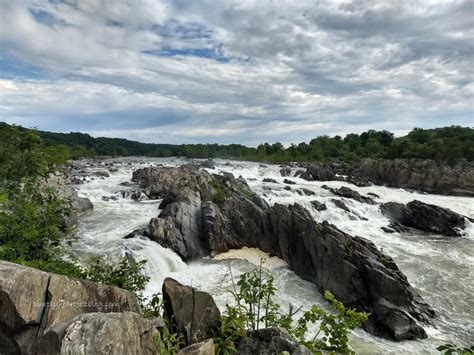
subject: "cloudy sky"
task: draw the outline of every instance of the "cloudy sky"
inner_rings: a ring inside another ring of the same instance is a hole
[[[392,0],[388,1],[312,1],[152,0],[0,0],[0,121],[60,132],[81,131],[97,136],[114,136],[149,142],[185,143],[190,142],[242,143],[252,146],[263,141],[288,143],[305,141],[322,134],[343,134],[371,129],[387,129],[397,134],[405,133],[414,127],[436,127],[454,124],[474,127],[474,1]]]

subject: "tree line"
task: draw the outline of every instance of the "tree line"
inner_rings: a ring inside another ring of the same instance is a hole
[[[224,158],[281,163],[292,161],[324,161],[337,159],[349,163],[354,163],[364,158],[383,158],[387,159],[408,158],[431,159],[447,162],[453,164],[462,161],[474,162],[474,129],[469,127],[453,126],[431,129],[415,128],[406,135],[401,137],[395,137],[393,133],[385,130],[380,131],[369,130],[360,134],[351,133],[343,137],[338,135],[331,137],[325,135],[312,139],[309,143],[303,142],[285,147],[280,143],[262,143],[257,148],[236,144],[225,145],[215,144],[184,144],[180,145],[143,143],[125,139],[100,137],[94,138],[87,134],[75,132],[67,133],[58,133],[38,131],[39,135],[47,147],[61,148],[73,159],[85,157],[117,156],[139,156],[162,157],[179,156],[191,158]],[[0,132],[7,129],[8,125],[0,122]],[[16,127],[21,131],[26,128]]]

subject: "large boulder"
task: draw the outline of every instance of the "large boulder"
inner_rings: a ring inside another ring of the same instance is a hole
[[[451,166],[431,160],[426,160],[414,159],[408,160],[398,159],[392,160],[376,159],[364,159],[357,165],[350,170],[350,175],[356,178],[365,178],[376,184],[409,189],[413,189],[425,191],[430,193],[456,195],[474,196],[474,165],[471,163],[462,163],[455,166]]]
[[[298,171],[297,176],[309,181],[327,181],[336,180],[336,174],[333,168],[328,164],[321,163],[317,162],[318,163],[312,163],[306,166],[306,171]]]
[[[158,179],[148,182],[161,186],[168,184],[167,192],[172,191],[176,196],[174,201],[169,201],[166,211],[153,220],[153,224],[159,226],[161,238],[154,239],[179,253],[185,260],[206,255],[213,255],[232,249],[244,247],[255,247],[284,259],[295,273],[305,279],[313,282],[321,292],[329,290],[346,305],[372,314],[364,327],[372,333],[400,340],[427,337],[422,325],[431,323],[434,312],[409,284],[405,276],[397,267],[391,258],[378,250],[373,243],[362,238],[353,237],[326,223],[317,223],[306,209],[299,205],[285,206],[277,204],[271,207],[256,195],[251,193],[244,181],[238,183],[236,179],[208,174],[198,179],[195,172],[185,168],[174,168],[173,172],[162,175],[180,177],[172,181],[166,179],[162,182]],[[182,213],[190,208],[182,203],[193,199],[195,213]],[[148,175],[160,176],[159,172],[152,172]],[[187,186],[182,186],[182,181],[188,181]],[[195,229],[182,227],[194,225]],[[198,185],[197,180],[207,182]],[[201,186],[204,192],[198,191]]]
[[[162,291],[163,295],[163,304],[165,316],[171,320],[172,326],[179,333],[183,336],[186,345],[188,345],[200,342],[213,337],[218,334],[221,325],[220,316],[220,312],[213,299],[208,293],[197,290],[192,287],[183,285],[171,278],[165,278]]]
[[[8,335],[10,343],[14,343],[24,354],[32,353],[38,340],[51,330],[57,333],[61,333],[59,329],[65,324],[69,324],[75,317],[83,313],[98,312],[122,312],[127,311],[138,312],[139,308],[136,300],[133,294],[125,290],[96,283],[78,280],[3,261],[0,261],[0,329]]]
[[[391,202],[385,203],[380,206],[382,213],[394,221],[404,226],[418,229],[424,231],[454,237],[458,237],[463,235],[463,231],[466,226],[466,218],[459,214],[448,209],[416,200],[414,200],[405,205],[401,203]]]
[[[60,349],[60,354],[158,354],[155,342],[157,331],[150,320],[141,317],[139,314],[131,312],[125,312],[121,313],[92,313],[82,314],[73,319],[67,328]]]
[[[327,187],[326,185],[323,185],[322,188],[326,188],[334,194],[338,196],[353,199],[359,202],[363,203],[372,204],[376,204],[376,202],[371,198],[367,196],[362,195],[356,191],[345,186],[341,186],[339,189]]]

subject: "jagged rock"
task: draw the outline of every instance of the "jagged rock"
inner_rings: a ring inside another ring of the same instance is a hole
[[[474,196],[474,165],[471,163],[459,164],[453,167],[431,160],[424,160],[414,159],[408,160],[398,159],[394,160],[372,159],[365,159],[352,169],[349,174],[354,177],[360,177],[368,179],[376,184],[409,189],[421,190],[431,193],[455,195]]]
[[[293,181],[288,179],[284,179],[283,181],[285,184],[294,185],[297,183]]]
[[[140,228],[135,230],[134,230],[125,236],[123,239],[129,239],[144,236],[146,236],[146,232],[147,228]]]
[[[304,188],[299,188],[301,189],[297,190],[302,192],[302,195],[308,196],[312,196],[316,193],[308,189]]]
[[[60,348],[60,354],[158,354],[154,339],[157,334],[157,331],[149,320],[142,318],[139,314],[131,312],[125,312],[121,313],[88,313],[77,316],[68,326]]]
[[[97,283],[77,280],[63,276],[48,273],[35,269],[3,261],[0,261],[0,329],[9,335],[10,341],[27,354],[33,353],[39,340],[50,331],[57,333],[62,324],[67,324],[79,314],[94,312],[118,312],[129,311],[138,312],[139,308],[136,300],[133,294],[127,291]]]
[[[385,203],[380,206],[382,213],[394,221],[390,227],[396,230],[393,226],[398,227],[401,225],[417,229],[428,232],[440,234],[455,237],[462,236],[466,226],[465,217],[453,211],[435,205],[429,204],[416,200],[414,200],[405,205],[400,203],[392,202]]]
[[[292,169],[291,171],[291,167],[287,166],[281,167],[283,168],[279,170],[279,171],[282,177],[286,177],[291,175]]]
[[[368,220],[368,219],[360,215],[347,206],[347,204],[341,199],[331,199],[331,202],[337,207],[349,213],[349,217],[353,220]]]
[[[306,171],[298,171],[295,175],[309,181],[327,181],[336,180],[336,176],[334,170],[330,166],[320,163],[314,163],[307,166]]]
[[[310,355],[311,353],[307,348],[301,345],[282,328],[265,328],[248,332],[247,337],[240,340],[237,346],[237,350],[236,354],[241,355],[265,354],[265,355],[286,353],[293,354],[306,354]]]
[[[328,289],[347,306],[372,313],[364,328],[372,333],[400,340],[427,337],[420,323],[430,324],[434,313],[410,285],[405,276],[397,267],[391,258],[378,251],[374,244],[364,239],[351,236],[326,223],[317,223],[306,209],[297,204],[288,206],[276,204],[271,208],[257,196],[242,188],[236,188],[233,180],[220,176],[207,174],[205,178],[195,171],[184,168],[175,168],[172,172],[150,172],[149,176],[163,176],[163,181],[155,179],[149,183],[157,183],[176,193],[176,200],[170,203],[158,218],[152,220],[148,229],[157,230],[160,237],[154,239],[177,252],[185,260],[219,253],[233,248],[254,247],[285,260],[292,270],[301,277],[314,283],[322,293]],[[223,189],[222,198],[217,200],[214,192]]]
[[[118,185],[125,186],[129,187],[135,185],[131,182],[129,181],[126,181],[122,182]]]
[[[379,198],[381,197],[377,194],[372,192],[370,192],[366,194],[375,198]]]
[[[187,345],[200,342],[213,337],[218,334],[220,327],[220,312],[211,296],[207,293],[188,286],[183,285],[171,278],[165,278],[163,285],[163,302],[164,312],[167,318],[171,320],[172,324],[183,337]]]
[[[342,186],[338,189],[333,188],[329,188],[325,185],[324,184],[325,188],[326,188],[334,194],[338,196],[353,199],[360,202],[365,203],[372,204],[376,204],[376,203],[372,198],[360,195],[357,191],[351,189],[345,186]]]
[[[326,204],[320,202],[316,200],[312,200],[314,201],[311,201],[312,206],[318,211],[322,211],[327,210],[327,208]]]
[[[263,182],[268,183],[278,183],[275,179],[269,178],[265,178],[264,177]]]
[[[190,345],[184,348],[179,351],[178,355],[214,355],[215,353],[215,348],[213,339],[209,339],[204,341]]]
[[[205,161],[201,162],[200,166],[204,168],[213,169],[215,169],[216,168],[215,163],[213,160],[214,159],[208,159]]]
[[[290,191],[292,190],[290,186],[286,186],[282,188],[285,190]]]
[[[365,178],[361,177],[360,177],[349,176],[345,178],[344,181],[348,182],[358,187],[366,187],[371,186],[371,184],[369,180]]]

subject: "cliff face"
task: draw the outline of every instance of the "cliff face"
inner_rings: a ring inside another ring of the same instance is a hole
[[[459,164],[453,167],[430,160],[419,160],[415,159],[409,160],[395,159],[397,160],[371,159],[366,159],[348,171],[348,175],[359,178],[365,178],[376,184],[402,188],[421,190],[430,193],[455,195],[464,196],[474,196],[474,165],[470,164],[461,165]]]

